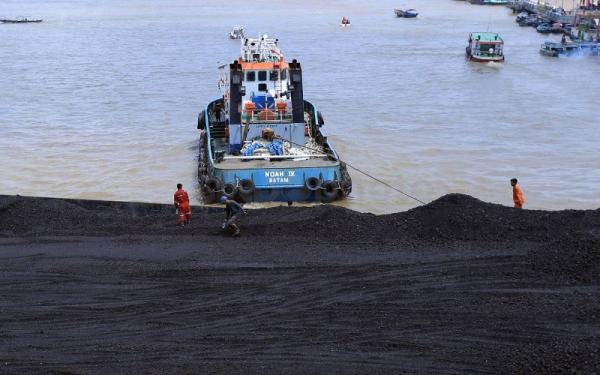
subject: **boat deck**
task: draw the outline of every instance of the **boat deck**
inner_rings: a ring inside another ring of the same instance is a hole
[[[214,163],[216,168],[225,170],[246,169],[277,168],[303,168],[326,167],[330,167],[338,165],[340,161],[334,160],[327,156],[314,156],[310,157],[299,155],[291,156],[284,158],[278,158],[275,156],[256,156],[249,159],[243,159],[238,155],[233,155],[227,152],[229,145],[225,139],[221,138],[219,139],[213,139],[213,148],[217,151],[224,151],[223,160]],[[304,138],[308,141],[308,137]]]
[[[306,160],[283,159],[283,160],[268,159],[268,155],[265,159],[254,159],[250,161],[239,159],[234,159],[224,160],[215,164],[215,168],[227,170],[248,169],[277,168],[313,168],[332,167],[338,165],[339,161],[330,160],[326,158],[313,158]]]

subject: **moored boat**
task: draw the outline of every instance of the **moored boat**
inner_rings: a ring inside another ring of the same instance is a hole
[[[497,33],[485,32],[474,32],[469,35],[468,44],[466,51],[467,57],[471,60],[479,62],[495,62],[504,61],[503,47],[504,43],[501,37]]]
[[[258,39],[244,38],[241,42],[241,56],[223,69],[219,83],[223,96],[209,103],[199,115],[200,147],[198,178],[204,201],[216,202],[222,194],[242,202],[261,201],[317,201],[328,202],[345,197],[351,192],[352,183],[345,164],[341,161],[322,128],[324,124],[323,117],[311,102],[304,100],[302,70],[299,61],[286,62],[276,40],[263,34]]]
[[[397,17],[404,18],[414,18],[418,16],[418,14],[415,10],[415,9],[402,10],[400,9],[394,9],[394,11]]]
[[[550,24],[546,23],[541,23],[536,27],[536,31],[540,33],[550,33],[552,32],[552,28]]]
[[[229,34],[229,38],[232,39],[240,39],[244,38],[244,30],[243,26],[239,25],[235,25],[232,29]]]
[[[550,42],[546,42],[540,46],[540,53],[544,55],[553,57],[573,55],[578,53],[579,47],[576,43],[567,43],[569,44]]]
[[[596,56],[600,55],[600,43],[578,42],[568,42],[564,43],[546,42],[540,46],[540,53],[543,55],[553,57],[582,56]]]
[[[520,12],[516,17],[515,22],[520,23],[524,22],[526,20],[530,17],[530,14],[527,12]]]
[[[550,28],[551,33],[564,33],[563,25],[560,23],[553,23],[551,26],[551,30]]]
[[[29,19],[25,17],[20,17],[16,19],[0,19],[0,22],[3,23],[17,24],[24,23],[39,23],[43,21],[42,19]]]
[[[347,17],[343,16],[340,22],[340,26],[343,27],[347,27],[351,25],[350,21]]]
[[[509,4],[509,0],[468,0],[469,3],[479,5],[507,5]]]

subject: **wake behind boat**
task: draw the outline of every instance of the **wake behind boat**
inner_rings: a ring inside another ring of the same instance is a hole
[[[352,183],[345,164],[339,158],[322,129],[324,122],[322,115],[311,102],[304,100],[301,64],[295,60],[286,62],[276,40],[263,34],[259,39],[246,38],[241,40],[241,56],[227,67],[223,66],[219,84],[224,96],[209,103],[199,115],[200,147],[198,178],[204,201],[209,203],[217,201],[222,194],[241,202],[264,201],[320,201],[327,202],[348,196],[352,188]]]

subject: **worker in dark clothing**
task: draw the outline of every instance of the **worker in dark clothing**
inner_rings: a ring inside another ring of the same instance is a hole
[[[174,194],[174,204],[177,212],[179,216],[179,222],[181,226],[183,226],[190,223],[191,219],[191,208],[189,202],[189,197],[187,192],[182,188],[182,184],[178,182],[177,186],[177,190]]]
[[[246,212],[239,203],[234,200],[230,199],[223,195],[220,199],[221,203],[225,204],[225,213],[226,217],[222,227],[224,229],[228,229],[232,235],[232,237],[240,236],[240,230],[235,222],[239,219],[241,215],[246,213]]]
[[[522,209],[525,202],[523,193],[519,185],[518,186],[518,181],[516,178],[512,178],[511,181],[511,185],[513,188],[513,197],[514,207]]]

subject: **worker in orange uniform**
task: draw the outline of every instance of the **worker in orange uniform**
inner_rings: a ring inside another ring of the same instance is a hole
[[[514,207],[517,208],[523,208],[523,206],[525,202],[523,193],[519,185],[518,186],[518,181],[515,177],[510,180],[511,181],[511,185],[513,188],[513,195]]]
[[[178,182],[177,186],[177,190],[174,194],[174,204],[179,215],[179,221],[181,226],[188,224],[191,220],[191,208],[189,202],[189,197],[187,192],[182,188],[182,184]]]

